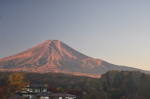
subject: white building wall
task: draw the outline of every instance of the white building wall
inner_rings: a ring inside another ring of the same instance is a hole
[[[42,97],[39,99],[49,99],[49,97]]]

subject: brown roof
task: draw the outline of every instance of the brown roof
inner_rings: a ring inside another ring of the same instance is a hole
[[[42,96],[55,97],[77,97],[75,95],[64,93],[40,93],[35,96]]]

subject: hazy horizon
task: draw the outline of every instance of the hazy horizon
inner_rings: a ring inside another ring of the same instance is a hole
[[[133,67],[146,70],[150,70],[150,47],[149,43],[150,31],[149,27],[150,25],[150,19],[149,21],[150,14],[148,13],[150,9],[149,5],[150,1],[130,0],[123,1],[117,0],[114,1],[108,0],[103,1],[99,0],[81,0],[79,1],[73,0],[14,0],[1,0],[0,3],[0,59],[6,57],[13,55],[33,47],[46,40],[60,40],[74,49],[88,56],[95,58],[101,59],[113,64]]]

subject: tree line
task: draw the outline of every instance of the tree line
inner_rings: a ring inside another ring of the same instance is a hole
[[[85,99],[150,99],[150,93],[149,95],[150,89],[150,75],[148,74],[142,73],[138,71],[109,71],[102,75],[98,82],[99,82],[97,89],[94,89],[89,92],[84,98]]]
[[[82,97],[82,92],[87,91],[94,86],[94,82],[96,82],[97,78],[95,78],[84,76],[76,76],[71,74],[57,73],[49,72],[51,73],[42,73],[24,72],[0,72],[0,95],[1,99],[7,99],[6,97],[12,96],[16,91],[20,91],[23,87],[29,84],[41,84],[47,86],[49,91],[51,92],[58,93],[66,92],[70,94],[79,95],[77,96]],[[13,82],[16,85],[12,85]],[[11,90],[9,93],[8,90]],[[10,87],[11,86],[13,87]],[[3,97],[5,98],[2,98]]]
[[[76,76],[71,74],[55,73],[41,73],[21,72],[0,72],[0,95],[1,99],[7,99],[6,97],[13,95],[16,91],[20,91],[23,87],[29,84],[41,84],[47,86],[49,91],[56,93],[66,92],[72,94],[77,95],[79,99],[150,99],[150,93],[149,95],[150,89],[150,75],[137,71],[108,71],[99,78],[95,78],[84,76]],[[83,92],[85,92],[88,94],[83,95]]]

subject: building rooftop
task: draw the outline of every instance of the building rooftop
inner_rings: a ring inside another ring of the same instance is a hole
[[[40,93],[35,96],[42,96],[55,97],[77,97],[75,95],[64,93]]]

